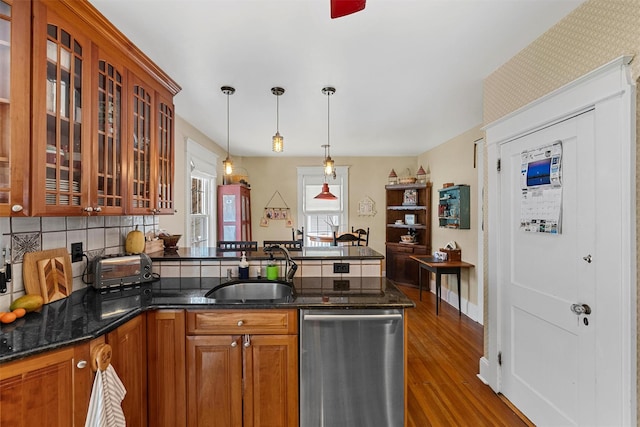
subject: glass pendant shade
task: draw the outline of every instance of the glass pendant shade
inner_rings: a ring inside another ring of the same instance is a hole
[[[326,183],[323,183],[322,190],[319,194],[314,197],[315,199],[330,200],[335,200],[338,198],[330,192],[328,183],[324,182]]]
[[[324,174],[328,176],[329,176],[333,175],[334,171],[334,166],[335,166],[334,162],[331,158],[330,156],[327,156],[324,161]]]
[[[233,164],[229,157],[227,157],[223,162],[224,174],[227,175],[231,175],[233,172]]]
[[[278,153],[283,152],[284,148],[284,139],[279,133],[279,98],[285,91],[285,89],[278,87],[274,87],[270,90],[276,97],[276,116],[277,120],[276,121],[276,132],[272,139],[272,151]]]
[[[280,132],[276,132],[276,133],[272,138],[272,151],[275,152],[279,153],[283,151],[284,145],[284,141],[283,143],[284,138],[278,133]]]

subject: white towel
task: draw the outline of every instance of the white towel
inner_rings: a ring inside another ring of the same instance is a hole
[[[104,372],[97,370],[93,385],[91,396],[85,427],[125,427],[126,423],[124,415],[121,407],[121,403],[125,396],[126,390],[123,384],[117,375],[114,368],[109,364]]]

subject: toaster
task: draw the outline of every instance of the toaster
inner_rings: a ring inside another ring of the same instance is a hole
[[[117,255],[98,258],[94,259],[93,278],[94,276],[93,284],[94,288],[99,289],[137,284],[148,282],[153,280],[152,271],[152,262],[148,255],[142,253],[133,255]]]

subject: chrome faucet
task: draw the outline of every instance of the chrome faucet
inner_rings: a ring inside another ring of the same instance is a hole
[[[285,257],[286,263],[286,271],[285,275],[286,281],[291,282],[297,270],[298,266],[291,258],[289,251],[284,247],[278,246],[280,245],[273,245],[267,246],[263,249],[265,253],[269,253],[271,258],[273,259],[273,251],[282,251]]]

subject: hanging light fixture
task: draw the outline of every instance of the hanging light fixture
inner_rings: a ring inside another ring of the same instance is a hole
[[[315,199],[328,200],[336,200],[338,197],[331,193],[327,181],[327,176],[331,176],[335,179],[336,176],[335,165],[334,161],[330,158],[330,108],[329,99],[335,92],[335,88],[331,87],[324,87],[321,92],[327,96],[328,117],[327,124],[327,144],[323,145],[325,152],[325,157],[323,162],[324,170],[324,181],[321,192],[313,198]]]
[[[228,86],[222,86],[221,90],[227,97],[227,155],[224,161],[223,160],[224,175],[231,175],[233,172],[233,165],[229,153],[229,116],[230,118],[229,109],[229,96],[235,93],[235,88]]]
[[[277,106],[277,121],[276,134],[272,138],[272,151],[279,153],[283,151],[284,147],[284,139],[279,133],[279,98],[285,91],[285,89],[278,87],[272,87],[271,92],[276,96]]]
[[[325,175],[335,177],[335,165],[334,161],[330,158],[330,98],[335,92],[335,88],[331,87],[326,87],[322,89],[322,93],[326,95],[327,97],[327,143],[324,147],[325,147],[325,158],[323,163]]]

